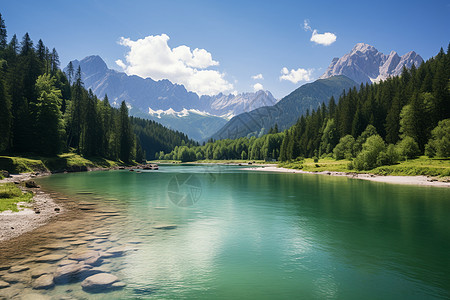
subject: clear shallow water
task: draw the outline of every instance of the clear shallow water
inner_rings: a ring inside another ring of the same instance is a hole
[[[97,217],[91,227],[96,229],[90,233],[79,229],[81,237],[70,237],[75,240],[96,234],[95,230],[107,230],[112,238],[103,244],[105,249],[119,244],[131,246],[132,250],[120,257],[104,260],[108,270],[128,285],[122,290],[106,294],[89,294],[82,291],[78,283],[59,286],[41,293],[49,295],[66,295],[77,298],[180,298],[197,298],[212,299],[247,298],[268,299],[279,298],[403,299],[450,298],[450,194],[448,189],[384,184],[338,177],[246,171],[231,166],[161,166],[160,170],[139,173],[126,171],[94,172],[54,175],[38,180],[46,189],[79,198],[115,212],[111,217]],[[175,225],[175,230],[155,229],[162,225]]]

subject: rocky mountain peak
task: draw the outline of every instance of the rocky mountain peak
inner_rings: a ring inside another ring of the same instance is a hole
[[[417,68],[423,61],[423,59],[413,51],[411,51],[400,57],[395,51],[391,51],[389,55],[386,55],[380,52],[373,46],[363,43],[357,43],[352,49],[351,51],[340,58],[334,58],[325,73],[319,79],[323,79],[338,75],[344,75],[359,83],[374,82],[387,79],[388,77],[400,75],[403,67],[410,68],[414,64]]]
[[[360,52],[378,52],[378,50],[374,47],[370,45],[363,43],[357,43],[353,48],[351,52],[354,53],[359,51]]]

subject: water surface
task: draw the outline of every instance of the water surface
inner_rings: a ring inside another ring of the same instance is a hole
[[[106,230],[110,239],[98,246],[99,252],[118,245],[131,247],[123,256],[103,260],[105,267],[127,285],[124,289],[105,294],[89,294],[81,290],[79,281],[63,285],[39,293],[50,295],[66,295],[77,298],[110,298],[189,299],[193,298],[216,299],[245,298],[263,299],[284,298],[321,299],[325,298],[358,299],[417,299],[450,297],[450,198],[449,190],[445,188],[406,186],[319,175],[253,172],[230,166],[162,166],[159,171],[130,172],[126,170],[52,175],[38,180],[45,188],[97,205],[97,209],[111,212],[111,216],[93,216],[90,221],[92,232],[86,232],[81,223],[78,235],[69,236],[73,240],[82,239]],[[167,225],[174,229],[157,229]]]

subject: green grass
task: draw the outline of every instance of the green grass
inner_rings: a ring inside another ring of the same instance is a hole
[[[412,176],[423,175],[427,176],[444,177],[450,176],[450,159],[434,159],[423,156],[421,157],[401,162],[395,165],[378,167],[372,170],[364,171],[357,171],[348,168],[349,160],[337,160],[330,158],[319,159],[319,160],[316,164],[312,158],[297,162],[284,162],[279,164],[279,167],[294,169],[300,169],[305,171],[318,172],[325,171],[348,172],[367,173],[381,175]]]
[[[105,168],[114,167],[122,164],[122,163],[97,157],[90,158],[86,158],[74,153],[65,153],[49,158],[40,158],[50,171],[71,170],[75,170],[78,168],[95,168],[100,167]]]
[[[0,185],[0,212],[7,210],[10,210],[14,212],[18,212],[17,203],[22,202],[30,202],[33,196],[32,192],[22,192],[15,184],[11,183],[4,183]]]
[[[38,172],[61,171],[67,170],[70,171],[80,171],[92,168],[107,168],[124,165],[122,162],[118,162],[98,157],[86,158],[74,153],[66,153],[51,157],[28,156],[26,157],[4,156],[0,156],[0,170],[3,169],[13,174],[20,173]]]
[[[370,173],[382,175],[410,175],[408,176],[420,175],[440,177],[446,177],[450,176],[450,159],[439,159],[429,158],[425,156],[401,162],[400,164],[388,166],[382,166],[374,169],[370,171]]]
[[[292,169],[300,169],[305,171],[316,172],[328,171],[343,172],[350,172],[353,171],[348,169],[348,165],[350,161],[346,160],[337,160],[330,158],[319,159],[317,163],[311,158],[307,158],[302,161],[284,162],[277,166]]]
[[[11,173],[17,173],[40,172],[44,172],[49,171],[40,159],[32,159],[30,158],[18,157],[0,156],[0,169],[6,170]]]

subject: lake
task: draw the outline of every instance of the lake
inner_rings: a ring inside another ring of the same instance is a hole
[[[58,221],[37,233],[36,249],[27,257],[18,257],[14,264],[27,263],[32,270],[39,267],[39,256],[52,254],[70,255],[79,248],[107,253],[108,249],[120,246],[127,248],[117,255],[105,257],[99,267],[119,278],[126,286],[108,293],[88,293],[82,290],[79,281],[59,284],[49,290],[31,290],[32,281],[18,281],[23,292],[65,296],[77,299],[133,299],[137,298],[164,299],[230,299],[237,298],[260,299],[337,299],[405,299],[450,298],[450,192],[444,188],[397,185],[324,175],[290,174],[248,171],[236,166],[198,165],[162,165],[158,171],[131,172],[127,170],[58,174],[37,179],[44,189],[83,202],[78,221]],[[64,244],[52,249],[44,246],[55,243]],[[59,261],[44,262],[50,267]]]

